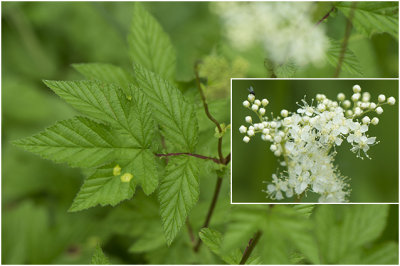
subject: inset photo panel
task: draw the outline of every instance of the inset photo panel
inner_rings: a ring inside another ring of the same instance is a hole
[[[231,203],[397,203],[399,198],[398,161],[398,80],[350,79],[231,79],[232,158],[231,185]]]

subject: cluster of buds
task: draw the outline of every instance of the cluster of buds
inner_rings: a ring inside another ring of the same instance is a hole
[[[265,191],[270,198],[279,200],[284,198],[284,194],[289,198],[295,196],[300,197],[308,191],[320,194],[319,202],[346,202],[350,192],[345,177],[341,176],[333,163],[336,152],[335,146],[340,146],[345,139],[351,146],[351,151],[357,154],[358,158],[369,157],[367,152],[371,146],[377,144],[376,137],[367,136],[369,125],[376,125],[380,122],[377,116],[370,118],[367,113],[379,115],[383,113],[382,106],[386,104],[394,105],[396,101],[394,97],[387,97],[382,94],[378,96],[377,102],[371,102],[371,95],[367,92],[361,93],[360,85],[355,85],[349,101],[343,93],[338,93],[337,100],[330,100],[323,94],[317,94],[315,98],[310,105],[303,99],[299,109],[295,112],[290,112],[284,109],[280,111],[280,116],[270,119],[265,115],[265,108],[270,102],[266,99],[256,99],[254,93],[248,94],[248,99],[243,102],[243,106],[254,112],[258,118],[258,123],[254,123],[251,116],[246,116],[245,121],[250,125],[247,127],[243,125],[239,128],[240,133],[244,134],[243,141],[247,143],[257,134],[261,134],[261,139],[269,143],[269,147],[276,157],[281,158],[281,165],[287,167],[287,171],[279,176],[273,174],[272,183],[268,184]]]

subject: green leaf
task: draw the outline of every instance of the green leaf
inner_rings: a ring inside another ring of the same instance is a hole
[[[135,87],[130,86],[132,98],[128,98],[123,92],[121,88],[113,84],[108,84],[97,81],[44,81],[46,85],[67,102],[84,114],[109,123],[128,135],[133,143],[138,146],[145,147],[149,147],[154,136],[154,124],[151,116],[152,112],[150,106],[145,100],[144,95]]]
[[[342,71],[343,71],[355,76],[360,77],[364,76],[364,74],[360,65],[360,63],[358,59],[354,53],[348,48],[346,48],[346,49],[342,63],[342,68],[341,66]],[[341,42],[331,39],[330,40],[330,46],[326,54],[326,60],[327,60],[329,64],[336,68],[338,63],[341,52],[342,46]]]
[[[173,85],[159,76],[147,70],[139,65],[135,65],[135,75],[140,87],[146,95],[153,107],[154,113],[154,117],[161,127],[163,134],[172,146],[173,144],[176,149],[171,149],[168,145],[168,151],[193,152],[198,141],[198,125],[194,106],[186,101],[181,92]]]
[[[113,171],[115,164],[110,164],[99,168],[91,175],[86,179],[69,210],[70,212],[74,212],[89,208],[98,205],[104,206],[109,205],[114,206],[122,201],[130,198],[133,196],[135,189],[135,181],[134,177],[130,182],[122,182],[119,175],[114,175]]]
[[[95,80],[99,80],[108,83],[113,83],[123,88],[126,95],[130,97],[129,85],[134,83],[134,79],[132,75],[121,68],[117,66],[111,64],[99,63],[84,63],[80,64],[73,64],[73,67],[84,76],[88,79]]]
[[[398,248],[398,244],[394,242],[387,242],[371,249],[366,252],[365,253],[363,257],[362,255],[362,260],[361,264],[371,264],[378,265],[387,264],[391,264],[393,265],[398,264],[398,253],[399,249]]]
[[[312,213],[315,207],[315,204],[297,204],[293,206],[293,209],[297,211],[300,214],[306,218],[310,218],[309,217]]]
[[[162,227],[158,218],[158,221],[151,221],[149,225],[146,229],[145,231],[141,232],[140,236],[139,237],[135,242],[129,249],[130,252],[139,253],[151,251],[159,248],[163,246],[167,246],[165,244],[165,240]]]
[[[118,135],[110,132],[108,127],[83,117],[75,117],[75,118],[58,122],[44,131],[36,135],[13,142],[14,144],[23,148],[28,151],[35,153],[46,159],[52,160],[58,163],[67,163],[72,167],[93,167],[110,161],[118,157],[122,157],[133,149],[138,149],[138,146],[123,146]]]
[[[98,265],[108,265],[110,264],[109,260],[104,254],[100,246],[101,245],[97,245],[91,260],[91,264]]]
[[[164,231],[168,245],[170,245],[182,226],[185,222],[188,214],[191,209],[196,203],[198,199],[199,193],[198,166],[195,158],[188,156],[179,156],[177,157],[171,157],[166,169],[166,175],[162,178],[159,190],[160,209],[163,226]]]
[[[387,33],[393,36],[397,41],[398,37],[398,15],[399,9],[397,1],[389,2],[384,2],[376,1],[374,2],[358,2],[355,8],[353,20],[352,22],[357,31],[366,36],[370,38],[373,34],[380,33]],[[353,2],[340,2],[336,4],[336,7],[348,17],[349,17],[352,8]]]
[[[229,264],[239,264],[240,261],[242,256],[240,249],[236,249],[226,255],[221,253],[222,235],[221,233],[215,230],[208,228],[203,228],[199,233],[200,238],[207,247],[224,261]]]
[[[345,264],[352,259],[352,254],[362,246],[375,240],[382,232],[386,224],[386,220],[388,212],[388,205],[359,205],[332,207],[334,206],[324,205],[317,208],[315,217],[315,225],[321,256],[321,263],[336,263]],[[342,213],[342,219],[338,220],[336,216]]]
[[[140,64],[152,71],[169,80],[173,80],[175,75],[175,64],[176,58],[175,51],[171,43],[169,36],[165,33],[160,25],[140,3],[136,3],[134,10],[133,19],[129,36],[128,37],[129,51],[134,63]]]

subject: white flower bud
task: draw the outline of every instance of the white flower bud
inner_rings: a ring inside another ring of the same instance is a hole
[[[370,118],[367,116],[366,116],[362,118],[362,123],[365,124],[369,124],[370,122]]]
[[[371,101],[369,108],[371,109],[375,109],[376,108],[376,104],[372,102]]]
[[[362,112],[361,108],[357,107],[356,107],[354,111],[355,115],[357,116],[361,114]]]
[[[364,102],[368,102],[370,100],[371,96],[369,92],[364,92],[362,95],[362,101]]]
[[[281,135],[282,139],[285,135],[286,134],[282,131],[279,131],[278,135],[279,134],[280,137]]]
[[[261,130],[265,127],[263,123],[259,123],[258,126],[259,129]]]
[[[340,93],[337,95],[337,99],[340,101],[344,101],[345,99],[345,94],[344,93]]]
[[[318,101],[322,101],[327,98],[326,97],[324,94],[323,94],[318,94],[317,93],[316,98]]]
[[[346,113],[346,115],[350,117],[351,116],[353,116],[353,111],[351,110],[347,110]]]
[[[360,98],[361,94],[359,93],[354,93],[351,98],[353,102],[354,101],[358,101]]]
[[[387,101],[390,105],[394,105],[396,101],[394,97],[389,97]]]
[[[247,108],[250,106],[250,102],[246,100],[243,102],[243,106]]]
[[[264,108],[260,108],[259,111],[260,114],[263,115],[265,114],[266,110]]]
[[[254,125],[254,130],[258,130],[259,128],[259,124],[257,123],[255,124]]]
[[[253,102],[255,98],[255,95],[251,94],[248,95],[248,100],[251,102]]]
[[[281,156],[281,151],[280,150],[276,150],[274,153],[275,156],[277,157]]]
[[[278,135],[279,136],[275,136],[274,139],[274,140],[276,143],[280,143],[282,141],[282,137]]]
[[[265,139],[265,135],[262,134],[261,137],[262,140],[265,141],[267,141]]]
[[[251,140],[250,139],[248,136],[245,136],[243,139],[244,142],[247,143]]]
[[[367,102],[362,102],[361,104],[361,108],[364,109],[370,108],[369,107],[370,104]]]
[[[281,110],[281,116],[285,118],[288,116],[288,111],[286,109],[282,109],[284,110]]]
[[[252,117],[250,116],[246,116],[245,119],[246,122],[248,123],[252,123]]]
[[[261,105],[261,101],[257,99],[254,101],[254,105],[255,104],[259,106]]]
[[[254,136],[255,133],[254,130],[250,129],[247,131],[248,136]]]
[[[247,130],[247,126],[246,128],[243,124],[241,127],[240,125],[239,132],[243,134],[244,132],[245,134]]]
[[[377,125],[379,122],[379,118],[375,117],[371,120],[371,122],[373,125]]]
[[[253,111],[257,111],[259,107],[258,105],[254,104],[253,104],[251,108]]]
[[[345,100],[343,103],[343,107],[345,108],[349,108],[351,106],[351,102],[349,100]]]
[[[272,128],[273,128],[277,127],[277,123],[274,121],[273,120],[270,124]]]
[[[317,109],[319,112],[323,112],[325,110],[326,106],[323,104],[318,104]]]
[[[377,107],[375,111],[376,111],[377,114],[382,114],[383,112],[383,108],[381,107]]]
[[[270,147],[270,149],[273,153],[274,152],[277,150],[277,146],[274,144],[273,143]]]
[[[378,102],[383,103],[381,102],[385,102],[386,98],[385,95],[381,94],[378,96]]]
[[[265,140],[267,141],[271,141],[272,139],[271,134],[270,136],[269,134],[265,136]]]
[[[254,131],[255,128],[253,126],[249,126],[250,127],[247,129],[252,130]]]
[[[262,132],[264,134],[269,134],[270,132],[270,130],[268,128],[264,128]]]
[[[262,102],[262,104],[264,107],[268,105],[269,101],[267,99],[263,99]]]
[[[358,85],[354,85],[353,87],[353,91],[354,93],[358,93],[361,92],[361,87]]]

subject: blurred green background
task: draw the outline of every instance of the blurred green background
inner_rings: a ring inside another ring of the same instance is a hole
[[[2,178],[2,263],[25,263],[42,264],[53,263],[68,264],[73,263],[88,264],[96,242],[106,243],[104,249],[114,263],[145,263],[143,256],[127,252],[132,242],[131,238],[123,237],[115,233],[115,225],[107,218],[112,208],[95,208],[83,212],[71,214],[67,210],[83,181],[83,175],[80,170],[50,162],[12,146],[9,141],[37,133],[56,121],[72,117],[76,113],[42,83],[42,79],[65,80],[82,78],[69,66],[74,63],[95,62],[111,63],[130,69],[131,63],[127,50],[126,37],[129,31],[134,3],[122,2],[2,2]],[[177,51],[177,80],[193,79],[193,65],[195,61],[211,54],[221,55],[228,63],[240,57],[249,63],[247,73],[239,77],[268,77],[269,73],[264,66],[264,53],[258,48],[243,52],[235,51],[223,37],[223,29],[218,17],[209,10],[209,3],[166,3],[155,2],[143,4],[156,18],[170,36]],[[398,41],[386,34],[378,34],[369,39],[355,35],[350,39],[350,46],[359,58],[366,77],[398,77]],[[346,19],[339,13],[326,23],[328,36],[340,38],[344,35]],[[331,77],[335,69],[331,66],[319,67],[309,66],[296,73],[296,77]],[[255,188],[246,192],[249,182],[243,187],[242,196],[254,195],[264,201],[264,194],[259,193],[263,184],[252,178]],[[395,108],[386,109],[380,125],[376,130],[384,130],[381,126]],[[370,152],[375,152],[384,147],[386,138],[381,138],[382,142]],[[387,191],[397,191],[397,184],[387,184]],[[375,189],[365,185],[365,193],[375,194]],[[394,173],[382,166],[377,176],[384,176],[385,171]],[[229,94],[229,80],[226,80],[225,95]],[[207,195],[207,189],[202,189],[202,195]],[[394,193],[388,193],[387,197],[395,197]],[[342,73],[343,78],[349,74]],[[209,139],[209,135],[202,138]]]
[[[347,98],[351,97],[353,85],[359,84],[363,91],[371,92],[371,100],[377,102],[378,95],[382,93],[388,96],[394,96],[398,101],[398,80],[232,80],[232,202],[265,202],[270,201],[262,190],[266,188],[262,181],[270,181],[272,173],[277,173],[278,163],[276,158],[269,149],[270,144],[263,142],[258,134],[247,144],[242,141],[243,135],[239,133],[238,128],[242,125],[246,125],[244,117],[251,114],[253,121],[258,121],[254,113],[242,106],[242,102],[247,98],[249,86],[253,86],[258,99],[267,98],[270,102],[266,109],[268,114],[272,112],[278,115],[283,108],[292,111],[299,109],[295,102],[300,102],[306,94],[307,103],[318,93],[325,93],[329,99],[336,99],[336,95],[340,92],[344,92]],[[381,120],[377,126],[370,126],[368,132],[369,136],[376,136],[380,143],[370,149],[367,153],[373,160],[356,158],[355,154],[350,151],[351,146],[346,142],[338,148],[335,162],[342,174],[350,178],[349,182],[351,190],[350,202],[398,202],[398,103],[393,106],[387,105],[383,107],[384,113],[380,115],[370,113],[369,117],[377,116]],[[306,197],[302,197],[304,202],[317,202],[319,196],[310,194]]]

